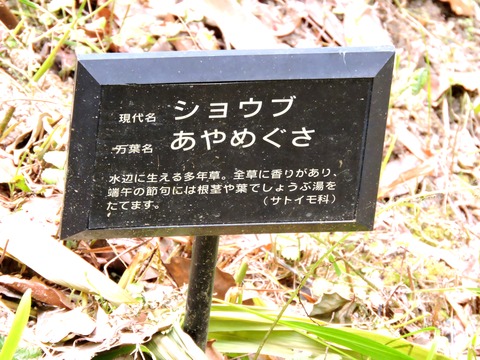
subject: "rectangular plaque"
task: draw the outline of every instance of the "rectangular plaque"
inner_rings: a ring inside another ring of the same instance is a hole
[[[72,121],[61,237],[75,239],[164,235],[216,235],[240,233],[370,230],[373,224],[393,64],[394,50],[390,47],[300,49],[253,51],[175,52],[140,54],[111,54],[78,56],[75,97]]]

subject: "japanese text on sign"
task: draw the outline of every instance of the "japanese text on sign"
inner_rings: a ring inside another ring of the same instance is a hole
[[[262,133],[252,131],[245,127],[241,129],[237,129],[229,134],[216,128],[212,130],[205,130],[199,135],[194,132],[181,130],[173,133],[170,148],[174,150],[188,151],[194,149],[198,141],[202,139],[207,150],[211,150],[213,145],[228,142],[232,147],[249,148],[259,139],[279,149],[286,141],[297,147],[308,147],[315,131],[306,127],[301,127],[297,130],[288,131],[284,128],[274,127],[270,130]],[[146,123],[156,122],[159,117],[154,113],[135,112],[137,113],[122,113],[118,115],[118,123],[123,124]],[[174,114],[173,118],[177,121],[192,118],[198,112],[200,105],[193,103],[189,106],[185,100],[178,100],[173,109],[179,114]],[[242,118],[252,118],[261,112],[263,102],[249,97],[249,101],[240,101],[237,108],[243,111]],[[111,149],[114,154],[149,153],[151,148],[151,144],[118,144]],[[227,118],[229,102],[220,103],[212,102],[209,106],[208,119],[214,119]],[[287,99],[272,99],[271,104],[280,104],[277,111],[270,114],[274,119],[287,113],[291,108],[296,96],[291,96]]]
[[[338,183],[326,178],[336,177],[336,174],[332,174],[330,169],[306,168],[308,169],[280,169],[264,170],[250,169],[246,170],[238,169],[226,176],[219,171],[208,171],[164,173],[140,173],[114,174],[109,176],[108,181],[106,210],[111,214],[113,212],[133,210],[147,210],[152,207],[158,209],[160,205],[158,199],[163,197],[178,196],[207,195],[236,194],[260,194],[263,206],[285,206],[304,203],[315,205],[333,204],[336,200],[335,191]],[[271,181],[272,179],[285,181],[276,183]]]

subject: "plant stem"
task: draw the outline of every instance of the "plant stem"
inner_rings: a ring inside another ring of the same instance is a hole
[[[13,115],[16,108],[14,106],[10,106],[6,112],[6,113],[3,119],[0,123],[0,138],[1,138],[7,126]]]

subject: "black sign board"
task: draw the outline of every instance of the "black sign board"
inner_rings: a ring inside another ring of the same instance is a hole
[[[174,52],[139,54],[111,54],[79,56],[78,60],[61,237],[76,239],[162,235],[217,235],[241,233],[370,230],[373,223],[394,56],[393,47],[372,48],[333,48],[250,51]]]

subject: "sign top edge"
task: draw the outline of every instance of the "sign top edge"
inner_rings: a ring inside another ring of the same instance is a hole
[[[395,54],[395,47],[391,45],[382,45],[380,46],[350,47],[332,47],[328,48],[324,47],[316,48],[298,48],[268,49],[260,50],[256,49],[248,50],[212,50],[178,51],[147,52],[143,53],[116,53],[94,54],[76,54],[78,61],[91,61],[107,59],[137,59],[160,58],[185,57],[193,58],[197,57],[250,56],[254,55],[267,56],[290,55],[302,55],[358,53],[386,53]]]

